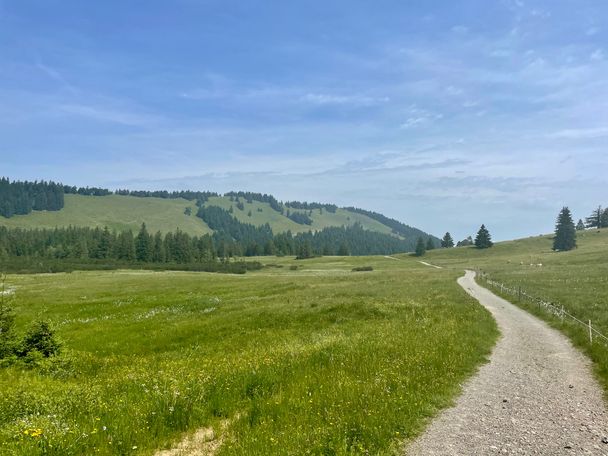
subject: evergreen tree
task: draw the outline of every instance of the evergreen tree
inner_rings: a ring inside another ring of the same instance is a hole
[[[426,251],[435,249],[435,245],[432,238],[430,236],[427,240],[426,247]]]
[[[163,240],[162,235],[159,230],[155,235],[153,241],[151,260],[156,263],[161,263],[166,261],[166,254]]]
[[[151,261],[152,253],[152,237],[148,234],[145,223],[142,223],[141,228],[135,240],[135,252],[137,260],[143,262],[147,262]]]
[[[450,233],[448,232],[446,232],[441,242],[441,247],[444,248],[450,248],[454,247],[454,242],[452,237]]]
[[[456,247],[473,246],[471,245],[475,245],[471,236],[469,236],[463,240],[457,242]]]
[[[423,238],[419,237],[416,245],[415,252],[415,256],[419,256],[417,257],[423,256],[426,252],[426,245]]]
[[[605,208],[602,213],[600,221],[600,226],[603,228],[607,228],[608,226],[608,208]]]
[[[340,246],[337,252],[337,255],[340,256],[349,256],[350,254],[350,252],[348,246],[344,241]]]
[[[478,232],[474,242],[475,246],[479,249],[483,249],[492,247],[493,245],[490,234],[484,224],[482,224]]]
[[[582,220],[583,219],[579,219],[577,225],[576,224],[576,229],[577,231],[581,231],[585,230],[585,225]]]
[[[591,228],[601,228],[602,224],[602,210],[601,206],[598,206],[598,208],[592,212],[592,214],[588,217],[586,217],[586,227]]]
[[[574,223],[572,219],[570,211],[568,207],[563,207],[558,216],[556,224],[555,235],[553,242],[553,250],[560,251],[566,251],[571,250],[576,247],[576,231]]]

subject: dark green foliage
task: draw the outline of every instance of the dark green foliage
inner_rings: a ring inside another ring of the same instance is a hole
[[[476,248],[481,249],[489,248],[493,246],[493,242],[491,240],[491,235],[483,223],[478,232],[474,242]]]
[[[184,209],[184,214],[188,216],[191,216],[192,212],[192,208],[190,207],[186,207],[185,211]]]
[[[311,244],[309,240],[307,240],[303,243],[299,245],[301,246],[298,247],[296,259],[306,259],[313,258],[314,254],[312,250]]]
[[[297,212],[293,211],[287,217],[296,223],[306,225],[310,225],[314,222],[313,221],[306,213]]]
[[[604,228],[608,227],[608,208],[605,208],[602,213],[600,220],[600,224],[602,228]]]
[[[452,237],[450,233],[448,232],[446,232],[446,233],[441,241],[441,247],[444,248],[450,248],[454,247],[454,242]]]
[[[426,251],[435,249],[435,243],[434,243],[432,238],[430,236],[427,240],[426,247]]]
[[[74,186],[69,186],[65,185],[67,186],[63,186],[65,194],[75,194],[87,196],[104,196],[111,195],[112,191],[108,189],[96,187],[80,187],[78,188]]]
[[[577,231],[581,231],[585,230],[585,225],[581,218],[580,220],[579,218],[577,225],[576,224],[576,229]]]
[[[426,252],[426,244],[423,237],[419,237],[416,244],[415,251],[415,256],[419,256],[417,257],[423,256]]]
[[[45,357],[49,357],[59,354],[61,345],[56,336],[54,330],[49,322],[43,320],[39,320],[34,322],[26,334],[18,350],[20,356],[24,357],[35,351],[41,354]]]
[[[312,203],[295,201],[289,201],[285,203],[285,206],[294,209],[308,210],[317,209],[324,209],[331,213],[335,213],[338,207],[333,204],[325,204],[313,202]]]
[[[473,246],[471,245],[475,245],[471,236],[469,236],[463,240],[457,242],[456,247]]]
[[[10,181],[7,177],[0,179],[0,215],[8,218],[14,215],[23,215],[28,214],[33,210],[40,210],[57,211],[63,208],[64,204],[64,189],[62,185],[51,182],[40,181],[32,182]]]
[[[587,228],[601,228],[602,226],[602,207],[598,205],[598,208],[594,210],[590,216],[585,219]]]
[[[337,254],[339,256],[349,256],[350,254],[350,252],[348,246],[345,242],[343,242],[338,249]]]
[[[420,236],[427,238],[429,235],[420,230],[383,215],[375,212],[353,207],[345,207],[345,209],[351,212],[361,214],[373,219],[391,228],[394,234],[405,237],[404,238],[412,240]],[[439,243],[439,239],[433,237],[433,241]],[[414,246],[413,241],[411,244],[413,249]]]
[[[363,266],[359,267],[356,267],[351,270],[354,272],[364,272],[373,271],[373,267],[371,266]]]
[[[239,201],[236,204],[237,209],[242,210],[240,211],[244,211],[244,207],[245,209],[243,202]]]
[[[576,231],[574,223],[572,219],[571,213],[568,207],[563,207],[558,216],[556,224],[555,235],[553,241],[553,250],[560,251],[566,251],[574,249],[576,246]]]
[[[145,223],[143,223],[141,228],[135,240],[135,255],[137,260],[143,262],[149,262],[152,260],[153,248],[153,240],[147,231]]]

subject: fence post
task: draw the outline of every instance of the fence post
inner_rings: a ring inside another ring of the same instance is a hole
[[[592,345],[593,341],[592,328],[591,320],[589,320],[589,332],[590,342]]]
[[[560,314],[562,325],[564,321],[564,307],[565,306],[561,305],[561,310]]]
[[[519,286],[518,289],[518,300],[521,301],[522,291],[521,286]]]

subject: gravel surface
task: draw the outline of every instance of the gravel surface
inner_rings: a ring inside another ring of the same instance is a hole
[[[608,413],[601,388],[592,375],[589,360],[572,346],[566,337],[540,320],[488,291],[475,283],[472,270],[457,282],[493,314],[502,334],[487,364],[483,365],[475,376],[464,385],[462,394],[453,407],[443,412],[431,423],[426,432],[407,449],[407,455],[481,455],[504,454],[535,455],[608,455]]]

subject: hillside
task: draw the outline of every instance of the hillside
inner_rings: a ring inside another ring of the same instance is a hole
[[[89,196],[66,194],[64,208],[58,211],[34,211],[26,215],[16,215],[10,218],[0,217],[0,225],[12,228],[49,228],[73,226],[94,227],[107,227],[113,230],[120,231],[131,230],[136,232],[144,221],[151,232],[161,231],[163,233],[179,229],[191,235],[200,235],[212,232],[200,218],[195,217],[196,209],[195,202],[182,199],[143,198],[129,196],[114,195],[102,196]],[[187,216],[184,212],[188,206],[192,211],[192,216]]]
[[[135,233],[145,221],[150,232],[160,231],[166,233],[178,229],[192,236],[197,236],[214,233],[204,221],[196,216],[198,208],[195,200],[190,201],[182,198],[168,198],[146,197],[113,194],[102,196],[93,196],[78,194],[65,194],[63,207],[58,210],[34,210],[25,215],[14,215],[8,218],[0,216],[0,225],[12,228],[49,228],[75,226],[82,227],[106,227],[118,231],[131,230]],[[331,227],[347,227],[359,224],[363,229],[383,234],[395,236],[413,243],[419,236],[428,237],[427,233],[372,212],[361,213],[353,208],[337,208],[331,205],[311,205],[312,209],[304,209],[277,202],[274,198],[270,197],[272,203],[261,200],[261,195],[255,199],[224,195],[226,196],[210,196],[204,203],[205,207],[219,207],[227,211],[240,222],[260,227],[268,224],[275,234],[290,231],[294,234],[311,231],[315,232]],[[392,221],[391,227],[381,221]],[[303,205],[307,207],[306,203],[292,203],[296,205]],[[190,207],[190,216],[185,212]],[[434,241],[438,244],[439,240],[433,236]]]

